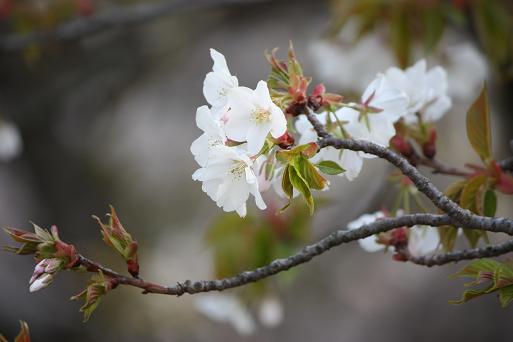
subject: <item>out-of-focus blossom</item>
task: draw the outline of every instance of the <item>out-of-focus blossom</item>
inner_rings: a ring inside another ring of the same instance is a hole
[[[221,207],[227,212],[236,211],[242,218],[247,214],[246,202],[250,194],[254,196],[258,208],[265,210],[266,206],[259,191],[257,177],[252,167],[253,163],[243,148],[235,147],[220,146],[212,150],[209,162],[206,166],[199,169],[192,175],[193,179],[203,182],[202,188],[205,193]]]
[[[447,47],[444,55],[446,58],[446,68],[448,76],[449,92],[451,96],[465,100],[469,100],[478,92],[487,76],[488,69],[485,57],[481,53],[475,46],[469,43],[462,43],[458,44],[452,44]]]
[[[280,108],[272,101],[266,81],[259,81],[255,90],[241,87],[233,88],[228,94],[228,105],[230,109],[228,115],[225,125],[226,134],[228,138],[237,141],[242,142],[246,141],[249,153],[253,155],[257,154],[263,146],[266,138],[270,132],[273,138],[278,138],[285,134],[287,127],[287,122],[284,114]]]
[[[378,72],[382,71],[395,64],[394,55],[383,39],[379,35],[371,34],[366,35],[356,42],[353,42],[358,26],[356,21],[346,23],[345,29],[341,31],[341,35],[334,40],[316,40],[311,43],[309,50],[315,69],[321,79],[332,87],[338,88],[345,91],[351,90],[359,92],[363,91],[367,85],[368,80],[372,79]]]
[[[234,296],[222,294],[208,294],[197,297],[194,303],[197,310],[208,318],[217,322],[226,323],[230,324],[240,335],[250,335],[256,331],[256,325],[254,320],[246,306],[236,297]]]
[[[416,256],[422,256],[430,254],[436,251],[440,245],[440,241],[439,234],[436,228],[434,227],[422,225],[418,225],[411,228],[409,233],[408,240],[408,249],[411,255]]]
[[[280,324],[283,320],[284,314],[282,305],[278,298],[271,296],[266,296],[260,304],[258,312],[258,316],[259,320],[263,326],[271,328],[276,326]]]
[[[0,121],[0,161],[10,161],[21,153],[22,149],[22,141],[20,133],[17,127],[13,123],[2,121]]]
[[[434,122],[441,118],[452,106],[452,100],[447,94],[448,88],[447,73],[442,67],[436,66],[427,71],[426,61],[422,59],[409,68],[402,70],[396,67],[389,68],[386,72],[387,81],[393,86],[403,91],[407,94],[409,99],[408,108],[408,114],[405,118],[406,123],[414,123],[418,121],[417,113],[421,113],[423,120],[427,122]]]

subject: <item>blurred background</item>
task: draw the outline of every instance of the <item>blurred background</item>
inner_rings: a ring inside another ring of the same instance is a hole
[[[513,138],[512,101],[512,5],[511,1],[459,0],[390,1],[376,0],[354,1],[179,0],[171,1],[100,0],[0,0],[0,225],[30,229],[30,220],[45,228],[57,224],[63,240],[75,244],[82,253],[120,271],[124,264],[103,243],[92,214],[102,216],[113,203],[124,225],[139,242],[142,278],[167,284],[188,279],[208,279],[221,274],[219,262],[223,249],[222,221],[211,227],[222,213],[190,177],[197,167],[188,148],[200,133],[194,121],[196,107],[203,105],[202,82],[211,65],[209,47],[225,54],[231,71],[243,86],[253,87],[270,72],[263,53],[277,46],[283,56],[291,39],[306,73],[330,90],[350,97],[360,93],[377,73],[393,65],[407,66],[424,57],[430,66],[440,64],[447,69],[453,108],[438,124],[438,158],[458,166],[479,160],[469,146],[464,127],[465,113],[487,79],[489,84],[496,158],[501,159],[510,155],[509,141]],[[0,253],[0,332],[7,337],[16,336],[19,319],[29,322],[33,341],[366,341],[378,338],[393,341],[460,341],[511,341],[511,308],[502,309],[492,295],[458,307],[446,302],[461,295],[461,282],[446,279],[458,266],[429,269],[393,261],[390,255],[367,254],[355,243],[339,247],[258,289],[248,297],[241,290],[227,291],[227,296],[244,296],[243,306],[206,296],[169,297],[142,295],[136,289],[122,287],[108,295],[88,323],[83,325],[78,303],[68,300],[85,286],[87,275],[62,271],[50,288],[29,295],[28,281],[34,266],[33,258]],[[300,211],[289,214],[301,221],[287,228],[305,227],[295,239],[280,240],[278,255],[289,255],[307,241],[314,241],[361,215],[393,202],[396,190],[383,181],[391,170],[382,160],[370,160],[353,183],[337,177],[310,225]],[[498,215],[511,217],[513,205],[511,198],[500,196]],[[455,179],[432,177],[442,189]],[[249,238],[235,228],[236,243]],[[10,243],[5,235],[0,235],[1,245]],[[227,309],[238,317],[225,319]],[[241,259],[240,269],[252,268]],[[229,258],[239,258],[235,251]]]

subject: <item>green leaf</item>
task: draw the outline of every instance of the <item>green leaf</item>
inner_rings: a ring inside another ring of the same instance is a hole
[[[474,249],[482,236],[483,238],[483,233],[487,233],[486,232],[479,230],[473,229],[463,228],[463,232],[468,241],[470,246]]]
[[[451,226],[446,225],[448,226],[442,226],[438,228],[438,231],[441,243],[443,248],[445,252],[449,252],[453,250],[455,242],[457,238],[457,236],[458,228]]]
[[[392,14],[389,25],[390,27],[390,34],[391,44],[395,54],[395,56],[400,66],[404,68],[410,64],[410,60],[412,37],[409,22],[410,16],[405,8],[404,10],[401,6],[397,6]]]
[[[290,181],[293,187],[297,189],[301,193],[307,204],[310,210],[310,214],[313,214],[314,210],[314,200],[307,182],[300,174],[296,168],[291,165],[289,165],[288,169],[288,173]]]
[[[489,110],[486,86],[485,84],[479,96],[471,106],[467,113],[466,125],[467,129],[467,134],[470,144],[483,161],[486,162],[492,159],[492,148]]]
[[[317,152],[318,146],[315,142],[309,143],[297,146],[290,150],[281,150],[276,153],[276,157],[280,162],[285,163],[290,163],[296,156],[303,155],[309,158],[313,157]]]
[[[460,207],[467,209],[479,214],[483,213],[478,212],[478,208],[476,204],[476,200],[478,196],[478,193],[483,189],[481,188],[486,182],[488,178],[484,175],[478,175],[468,180],[462,190],[460,198]]]
[[[307,183],[310,189],[323,190],[327,185],[327,181],[312,164],[303,156],[301,155],[294,159],[293,165]]]
[[[468,180],[462,189],[459,202],[461,207],[469,210],[480,215],[483,215],[483,194],[485,190],[487,179],[487,177],[483,175],[478,175]],[[471,247],[475,247],[481,238],[487,239],[487,234],[485,230],[463,229],[464,234],[468,241]]]
[[[424,13],[424,43],[426,52],[432,52],[440,40],[445,28],[445,21],[443,17],[443,14],[439,7],[435,7],[427,9]]]
[[[445,189],[444,194],[451,199],[455,201],[459,202],[459,199],[461,192],[466,184],[466,180],[462,180],[464,181],[459,181],[454,183],[450,185]]]
[[[499,289],[498,293],[499,295],[499,300],[501,304],[502,307],[505,307],[509,305],[513,300],[513,285],[509,286]]]
[[[289,166],[288,164],[285,168],[282,179],[282,188],[284,192],[287,195],[288,199],[288,203],[279,211],[283,211],[289,207],[291,203],[293,196],[293,186],[290,180],[289,173],[290,164]]]
[[[510,263],[506,262],[501,262],[490,259],[480,259],[470,263],[457,273],[451,276],[451,278],[463,277],[474,278],[472,282],[466,284],[467,287],[473,287],[463,293],[461,299],[449,302],[453,304],[462,304],[472,299],[489,293],[498,292],[500,302],[503,307],[508,305],[513,299],[513,269]]]
[[[485,194],[484,199],[483,212],[484,216],[492,217],[495,216],[496,211],[497,207],[497,198],[494,190],[488,189]]]
[[[346,172],[345,171],[340,165],[333,161],[326,160],[321,162],[315,165],[319,168],[319,170],[322,172],[329,175],[337,175],[341,173]]]

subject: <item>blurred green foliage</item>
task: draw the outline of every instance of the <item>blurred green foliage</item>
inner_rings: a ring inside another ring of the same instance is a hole
[[[426,54],[433,52],[437,47],[446,28],[450,26],[466,30],[475,37],[501,78],[510,79],[513,75],[513,3],[506,0],[426,0],[422,1],[410,0],[391,1],[387,0],[331,0],[331,6],[333,18],[330,30],[331,35],[338,34],[350,20],[356,19],[357,23],[355,42],[372,31],[379,31],[385,35],[394,51],[398,63],[404,68],[412,63],[412,51],[417,42],[423,47]]]

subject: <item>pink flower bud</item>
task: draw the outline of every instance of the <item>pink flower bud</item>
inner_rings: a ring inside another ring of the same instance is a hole
[[[36,279],[32,282],[31,281],[29,289],[30,293],[38,291],[45,288],[51,284],[53,280],[54,276],[52,274],[44,273],[44,274]]]
[[[33,274],[29,281],[30,289],[29,287],[30,292],[34,292],[44,288],[50,285],[56,273],[62,269],[64,263],[63,259],[53,258],[41,260],[35,267]]]

